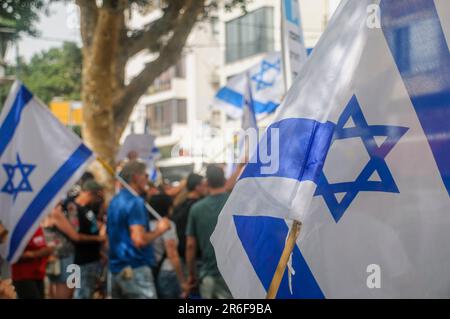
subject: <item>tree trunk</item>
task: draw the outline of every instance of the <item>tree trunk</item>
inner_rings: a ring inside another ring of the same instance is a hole
[[[116,56],[118,44],[120,24],[123,19],[119,15],[124,13],[100,8],[97,23],[91,47],[83,47],[83,78],[82,85],[83,117],[84,121],[83,134],[84,139],[88,146],[92,148],[96,153],[96,155],[106,161],[110,166],[115,167],[115,156],[118,142],[115,136],[115,131],[114,114],[112,106],[113,92],[119,88],[116,79]],[[114,188],[114,182],[113,177],[104,170],[100,169],[95,169],[96,172],[101,172],[98,177],[101,182],[105,184],[110,193]]]

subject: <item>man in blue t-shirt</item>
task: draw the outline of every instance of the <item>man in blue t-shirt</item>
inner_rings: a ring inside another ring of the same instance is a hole
[[[112,298],[156,298],[156,291],[151,268],[155,264],[151,242],[169,229],[170,225],[168,218],[163,218],[157,225],[154,231],[150,231],[148,214],[146,210],[143,198],[135,196],[123,188],[111,201],[108,209],[107,228],[109,243],[109,254],[110,270],[112,274]],[[146,167],[144,163],[136,161],[130,161],[123,168],[120,175],[138,194],[144,194],[147,182]]]

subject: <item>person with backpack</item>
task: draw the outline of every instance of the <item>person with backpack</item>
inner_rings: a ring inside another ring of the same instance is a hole
[[[170,229],[160,237],[156,238],[152,244],[156,262],[156,265],[153,269],[154,276],[156,279],[156,284],[158,297],[162,299],[175,299],[187,297],[188,287],[186,278],[183,269],[178,249],[179,240],[177,234],[177,229],[174,222],[170,220]],[[169,216],[172,208],[172,197],[163,193],[153,195],[148,202],[162,217]],[[155,228],[157,221],[150,215],[150,229]]]

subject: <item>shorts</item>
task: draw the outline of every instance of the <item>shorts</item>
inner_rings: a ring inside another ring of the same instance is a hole
[[[69,265],[73,264],[74,260],[74,255],[69,255],[71,256],[59,258],[59,270],[60,270],[58,275],[48,274],[48,278],[51,284],[52,283],[66,283],[68,278],[71,274],[71,272],[68,272],[67,269]]]
[[[13,284],[15,288],[17,293],[17,297],[20,299],[43,299],[45,298],[44,289],[44,281],[42,280],[22,280],[18,281],[13,281]]]
[[[112,299],[156,299],[157,297],[156,289],[151,268],[147,266],[143,266],[132,269],[129,267],[116,274],[112,274]],[[129,275],[124,274],[128,271]]]

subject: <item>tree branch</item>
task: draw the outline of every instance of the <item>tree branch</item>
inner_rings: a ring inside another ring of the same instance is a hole
[[[140,97],[144,94],[155,78],[168,68],[176,63],[181,53],[187,39],[191,31],[197,20],[197,18],[202,11],[205,0],[190,0],[186,6],[183,14],[179,16],[173,29],[173,35],[167,43],[163,46],[157,59],[147,64],[144,68],[114,100],[113,107],[115,113],[114,118],[116,125],[116,131],[120,134],[123,130],[134,107]]]
[[[80,7],[80,30],[83,43],[83,47],[89,50],[92,44],[93,39],[94,35],[94,31],[96,27],[98,18],[98,9],[95,1],[91,0],[76,0],[76,4]]]
[[[159,51],[161,48],[161,38],[174,28],[180,13],[180,11],[185,3],[185,1],[171,1],[167,7],[163,9],[164,13],[161,18],[148,24],[141,30],[128,37],[126,41],[127,53],[128,59],[143,50],[148,49],[153,52]]]

